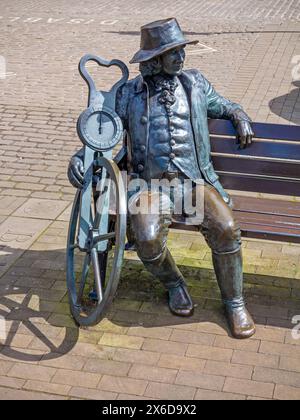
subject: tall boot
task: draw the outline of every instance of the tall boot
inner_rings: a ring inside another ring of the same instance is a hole
[[[220,288],[223,301],[225,307],[225,311],[229,325],[232,334],[235,338],[242,339],[248,338],[255,334],[255,325],[251,316],[246,308],[243,296],[243,282],[242,259],[242,254],[240,248],[238,250],[232,253],[220,253],[222,254],[213,253],[213,263],[218,283]]]
[[[189,294],[187,288],[184,278],[177,266],[167,247],[166,247],[158,258],[150,260],[141,259],[147,270],[160,280],[168,291],[168,302],[170,310],[174,314],[180,316],[192,316],[194,308],[193,303]]]

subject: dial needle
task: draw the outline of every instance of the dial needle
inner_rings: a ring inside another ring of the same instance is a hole
[[[102,113],[100,112],[99,118],[100,118],[99,133],[100,134],[102,134]]]

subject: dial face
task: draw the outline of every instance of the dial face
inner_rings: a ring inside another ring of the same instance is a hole
[[[80,116],[78,123],[79,134],[83,143],[95,150],[102,151],[112,149],[120,140],[122,136],[122,124],[120,118],[112,109],[105,108],[101,109],[89,108]]]

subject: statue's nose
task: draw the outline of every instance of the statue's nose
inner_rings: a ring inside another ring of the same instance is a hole
[[[184,54],[180,52],[179,52],[177,56],[177,60],[176,61],[181,64],[184,62]]]

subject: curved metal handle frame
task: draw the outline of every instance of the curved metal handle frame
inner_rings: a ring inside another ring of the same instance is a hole
[[[87,70],[85,66],[88,61],[92,61],[103,67],[107,67],[116,66],[120,68],[122,72],[122,77],[111,89],[111,91],[117,90],[121,86],[126,83],[129,77],[129,71],[125,63],[120,60],[115,59],[108,61],[98,56],[90,54],[87,54],[80,59],[79,66],[79,72],[80,74],[86,82],[88,86],[89,90],[89,106],[92,100],[97,96],[97,91],[96,86],[91,76]]]

